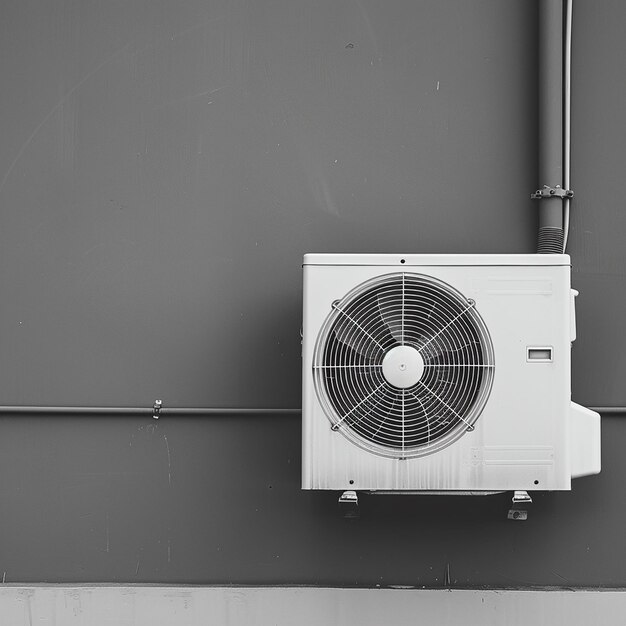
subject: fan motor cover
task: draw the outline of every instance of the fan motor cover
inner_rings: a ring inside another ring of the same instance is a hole
[[[376,454],[400,458],[408,458],[431,454],[450,444],[473,428],[488,397],[494,374],[494,357],[491,339],[475,303],[444,282],[427,275],[407,271],[383,274],[359,285],[340,300],[331,303],[331,309],[316,342],[312,367],[316,393],[333,430],[338,431],[354,443]]]

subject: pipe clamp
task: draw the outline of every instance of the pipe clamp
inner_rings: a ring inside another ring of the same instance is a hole
[[[539,189],[532,193],[530,197],[534,200],[540,200],[546,198],[571,198],[574,196],[574,192],[570,190],[563,189],[560,185],[556,185],[555,187],[551,187],[545,184],[542,189]]]

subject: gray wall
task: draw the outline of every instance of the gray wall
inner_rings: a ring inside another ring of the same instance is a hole
[[[535,247],[536,207],[528,198],[536,186],[536,3],[526,0],[386,1],[234,1],[54,2],[15,0],[0,6],[0,348],[0,399],[5,405],[151,406],[156,398],[177,407],[299,407],[300,399],[301,256],[306,252],[526,252]],[[626,429],[620,418],[604,419],[603,474],[576,481],[573,493],[538,495],[528,524],[506,523],[507,496],[474,499],[434,498],[364,498],[362,520],[352,524],[336,516],[336,494],[300,492],[300,425],[297,416],[226,416],[198,418],[6,416],[0,419],[0,573],[7,582],[154,582],[440,586],[447,568],[455,586],[625,585],[623,532],[626,510],[620,499]],[[626,218],[619,210],[626,83],[618,79],[626,52],[621,30],[626,10],[619,2],[575,0],[572,253],[579,298],[579,337],[574,350],[574,398],[583,404],[626,404],[621,313],[626,300],[622,238]]]

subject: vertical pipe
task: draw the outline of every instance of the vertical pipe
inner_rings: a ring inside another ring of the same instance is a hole
[[[563,140],[563,185],[566,190],[571,189],[571,68],[572,38],[572,22],[573,0],[565,0],[564,63],[563,76],[564,86],[563,131],[564,135]],[[564,230],[563,251],[565,253],[569,233],[570,211],[571,198],[567,197],[563,199],[563,226]]]
[[[539,0],[538,29],[539,62],[538,75],[539,110],[538,119],[538,166],[539,186],[548,185],[555,188],[563,186],[563,9],[562,0]],[[539,226],[538,253],[561,253],[563,249],[563,209],[561,197],[542,199],[539,203]]]

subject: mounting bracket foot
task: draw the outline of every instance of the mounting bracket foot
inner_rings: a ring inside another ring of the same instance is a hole
[[[514,492],[512,499],[512,505],[508,512],[508,518],[517,521],[525,521],[528,517],[528,505],[532,503],[532,499],[526,491],[519,490]]]
[[[355,519],[360,517],[360,513],[358,503],[358,496],[356,491],[344,491],[340,496],[338,500],[339,508],[344,518],[349,519]]]

